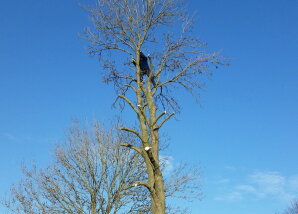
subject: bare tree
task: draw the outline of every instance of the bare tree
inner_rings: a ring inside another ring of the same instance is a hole
[[[282,213],[285,214],[298,214],[298,200],[294,200],[296,201],[293,201],[290,207],[284,212]]]
[[[55,152],[55,162],[43,170],[38,170],[34,164],[31,168],[23,167],[24,178],[19,184],[12,187],[10,197],[2,202],[12,213],[21,214],[52,214],[57,213],[94,214],[100,213],[105,214],[127,213],[132,214],[151,214],[150,192],[142,187],[142,183],[148,179],[146,172],[146,167],[140,155],[120,146],[125,141],[135,142],[135,137],[130,134],[121,132],[118,128],[114,127],[109,131],[104,130],[97,122],[92,128],[82,128],[77,125],[70,129],[68,133],[68,140],[63,144],[56,147]],[[187,170],[184,164],[168,172],[166,178],[166,197],[175,197],[187,199],[199,196],[195,194],[191,195],[192,191],[198,192],[199,187],[198,182],[199,177],[196,171]],[[167,206],[167,213],[179,213],[179,207],[171,206]],[[161,162],[162,171],[167,170],[168,162],[164,157]]]
[[[82,129],[78,126],[70,129],[67,140],[63,146],[58,146],[55,151],[55,162],[44,170],[38,170],[33,165],[32,169],[23,168],[24,178],[20,184],[12,187],[10,199],[5,201],[5,205],[14,213],[39,214],[69,213],[84,214],[94,214],[101,213],[105,214],[126,213],[148,213],[150,209],[148,205],[147,193],[143,189],[137,188],[131,189],[129,187],[144,179],[145,174],[138,155],[119,146],[124,139],[130,137],[119,133],[118,129],[115,128],[108,132],[103,130],[99,125],[95,125],[92,133],[86,129]]]
[[[218,53],[207,53],[204,49],[205,43],[192,36],[191,32],[193,20],[187,17],[183,2],[178,0],[97,0],[97,5],[85,8],[90,14],[94,27],[86,29],[85,38],[90,41],[90,53],[99,56],[102,63],[104,74],[104,81],[113,84],[116,90],[117,96],[115,103],[119,103],[122,109],[126,103],[135,113],[139,128],[121,127],[121,130],[134,134],[141,143],[138,147],[128,141],[121,146],[132,149],[143,158],[146,167],[148,180],[139,184],[149,191],[151,198],[151,208],[153,214],[164,214],[166,206],[165,201],[165,189],[159,154],[160,139],[159,132],[161,128],[180,108],[179,102],[176,98],[176,89],[181,88],[185,89],[197,97],[202,85],[202,76],[223,63]],[[151,53],[146,57],[144,53]]]

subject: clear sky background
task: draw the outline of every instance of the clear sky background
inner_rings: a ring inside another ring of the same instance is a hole
[[[197,105],[190,96],[184,94],[181,100],[183,108],[178,121],[172,120],[164,129],[171,138],[171,146],[165,154],[171,156],[173,166],[182,161],[201,166],[203,177],[203,187],[204,197],[202,201],[196,201],[189,206],[193,213],[214,214],[268,214],[283,210],[293,198],[298,197],[298,73],[298,0],[254,0],[248,1],[224,0],[210,0],[206,1],[192,0],[189,4],[190,12],[197,12],[196,35],[208,43],[211,51],[222,50],[222,54],[233,59],[230,66],[217,70],[207,83],[204,91],[201,95],[201,106]],[[9,186],[20,179],[20,163],[34,160],[44,166],[50,161],[53,146],[63,140],[64,132],[71,123],[71,119],[110,121],[118,114],[117,110],[111,108],[114,93],[111,87],[100,82],[100,67],[97,59],[88,56],[85,48],[87,43],[76,36],[89,24],[87,15],[78,5],[78,1],[68,0],[16,0],[12,1],[0,0],[0,157],[0,197],[9,191]]]

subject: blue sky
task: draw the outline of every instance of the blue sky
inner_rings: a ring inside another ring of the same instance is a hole
[[[183,109],[177,120],[170,121],[164,131],[171,137],[171,146],[165,154],[171,156],[173,166],[182,160],[202,167],[204,200],[189,205],[193,213],[216,214],[257,214],[272,213],[283,210],[294,197],[298,196],[298,112],[298,65],[298,0],[273,1],[263,0],[239,1],[231,0],[221,1],[217,0],[201,1],[189,1],[190,11],[197,13],[197,20],[195,34],[209,44],[209,49],[213,51],[221,50],[224,55],[233,59],[230,66],[219,69],[207,82],[205,90],[201,95],[201,106],[197,105],[189,95],[182,95]],[[64,132],[70,125],[72,119],[110,121],[118,114],[117,110],[111,108],[114,93],[111,87],[101,83],[99,63],[97,59],[88,56],[85,48],[87,43],[76,36],[89,24],[87,14],[78,7],[78,1],[39,0],[15,1],[1,0],[0,13],[0,130],[0,196],[4,195],[8,190],[10,185],[20,180],[20,163],[34,160],[42,165],[49,163],[53,146],[63,140]]]

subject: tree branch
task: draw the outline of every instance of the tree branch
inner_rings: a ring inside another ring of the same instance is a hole
[[[134,105],[128,98],[123,95],[118,95],[119,98],[121,98],[129,104],[134,111],[138,114],[140,112],[138,110]]]
[[[134,85],[128,84],[123,85],[128,88],[130,88],[136,93],[137,93],[137,89],[133,86]]]
[[[210,58],[214,58],[214,55],[210,56],[204,58],[200,58],[195,60],[191,62],[187,65],[177,74],[171,79],[164,82],[158,85],[158,87],[161,87],[169,83],[174,82],[184,75],[190,68],[198,64],[199,63],[208,62],[208,61]]]
[[[158,124],[158,128],[161,128],[164,123],[171,118],[174,114],[175,113],[172,113],[170,114],[166,117],[164,119],[160,124],[159,126]]]
[[[120,130],[126,131],[134,134],[142,141],[143,141],[142,138],[139,133],[135,130],[128,128],[124,127],[120,127]]]
[[[152,125],[155,125],[161,117],[165,115],[166,113],[166,111],[164,111],[160,114],[159,115],[155,120]]]
[[[137,147],[130,144],[120,144],[120,146],[121,146],[133,149],[134,150],[140,154],[142,154],[142,153],[141,149]]]

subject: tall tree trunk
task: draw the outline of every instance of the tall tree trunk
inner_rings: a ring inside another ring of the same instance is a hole
[[[155,173],[154,178],[155,181],[154,186],[155,194],[151,195],[153,203],[152,204],[152,213],[155,214],[165,214],[165,198],[163,181],[162,174],[160,173]]]
[[[159,154],[159,129],[157,125],[155,124],[156,118],[156,113],[157,107],[155,103],[154,103],[150,81],[149,77],[148,79],[147,88],[147,101],[149,109],[150,127],[151,142],[152,146],[152,151],[154,171],[154,184],[153,186],[154,190],[154,194],[151,196],[153,201],[152,206],[152,213],[155,214],[165,214],[165,201],[164,184],[162,172],[160,167]]]

